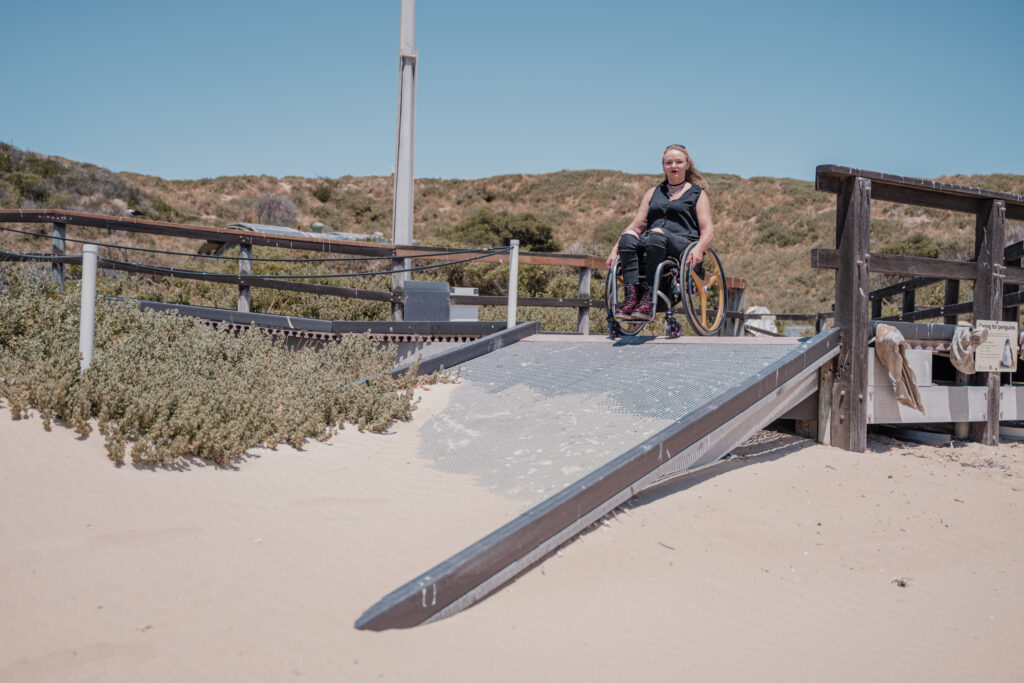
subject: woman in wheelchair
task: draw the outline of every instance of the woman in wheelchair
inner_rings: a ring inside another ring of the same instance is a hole
[[[615,319],[651,319],[656,308],[652,287],[658,266],[668,257],[679,259],[690,244],[696,241],[696,246],[689,252],[685,269],[702,263],[704,252],[711,243],[714,231],[709,200],[704,189],[706,182],[695,166],[685,147],[681,145],[670,145],[663,151],[662,162],[665,180],[645,193],[635,216],[623,232],[607,259],[607,268],[612,268],[617,257],[621,261],[625,300],[615,311]],[[644,263],[645,280],[641,286],[640,274],[641,259]]]

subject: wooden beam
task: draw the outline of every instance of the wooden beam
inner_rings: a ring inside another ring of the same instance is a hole
[[[944,309],[959,303],[960,284],[960,280],[946,280],[945,288]],[[957,324],[958,318],[957,314],[948,311],[944,313],[944,323],[953,325]]]
[[[175,277],[242,286],[260,287],[265,288],[377,301],[391,302],[393,298],[392,292],[385,292],[323,285],[292,281],[268,279],[251,276],[223,275],[208,273],[194,273],[184,270],[176,270],[170,275],[167,268],[152,267],[141,265],[114,263],[100,259],[100,268],[168,277]]]
[[[952,324],[956,324],[957,315],[962,314],[971,313],[973,309],[973,302],[964,302],[941,307],[932,307],[924,309],[918,309],[911,313],[903,313],[893,316],[885,316],[876,319],[880,321],[905,321],[910,322],[934,318],[943,317],[945,323]],[[951,315],[954,322],[950,323],[948,320]]]
[[[903,294],[907,291],[917,289],[942,281],[942,278],[932,278],[914,277],[885,287],[874,290],[869,294],[869,298],[873,301],[898,294]]]
[[[945,279],[973,280],[977,274],[975,262],[968,260],[934,259],[922,257],[876,253],[872,253],[867,256],[871,271],[875,273],[917,276]],[[839,252],[834,249],[815,248],[811,250],[811,267],[837,269],[839,265]]]
[[[841,346],[837,361],[833,391],[831,444],[849,451],[862,452],[866,449],[866,408],[869,307],[868,294],[870,290],[869,269],[871,180],[852,176],[843,180],[843,186],[837,197],[837,236],[838,264],[835,291],[835,320],[841,336]]]
[[[1024,196],[947,183],[931,180],[901,176],[835,165],[819,165],[816,170],[816,190],[839,193],[845,179],[856,177],[868,179],[872,184],[871,198],[934,208],[973,212],[981,208],[979,201],[1000,200],[1004,202],[1007,216],[1015,219],[1024,218]]]
[[[909,314],[913,314],[915,310],[916,296],[916,289],[908,289],[903,292],[902,297],[901,313],[905,316]]]
[[[56,256],[63,256],[66,252],[66,225],[62,223],[53,223],[52,253]],[[59,287],[59,291],[63,294],[65,287],[65,265],[57,260],[51,263],[52,277]]]
[[[976,325],[978,320],[1002,320],[1003,309],[1003,282],[1005,278],[1004,250],[1005,244],[1005,205],[1003,200],[988,200],[977,214],[975,237],[975,251],[978,273],[974,290],[974,318]],[[999,433],[999,390],[1001,372],[981,373],[981,378],[987,388],[988,398],[987,420],[983,422],[971,422],[970,435],[972,440],[988,445],[998,445]]]

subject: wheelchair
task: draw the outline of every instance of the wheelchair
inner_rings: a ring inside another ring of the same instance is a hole
[[[616,259],[606,278],[606,295],[608,331],[611,337],[638,335],[661,312],[665,312],[666,332],[669,337],[676,338],[682,335],[682,325],[675,318],[673,309],[681,303],[690,326],[700,336],[716,335],[724,324],[727,294],[724,271],[721,260],[710,246],[705,250],[703,262],[690,269],[680,278],[681,264],[685,262],[696,243],[689,245],[680,259],[669,258],[659,264],[655,274],[655,281],[660,284],[654,288],[653,295],[656,304],[651,317],[637,317],[619,320],[615,318],[615,310],[624,300],[621,262]],[[640,279],[641,286],[645,284],[645,276],[641,268]]]

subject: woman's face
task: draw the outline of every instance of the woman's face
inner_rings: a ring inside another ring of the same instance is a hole
[[[688,159],[686,153],[678,149],[670,149],[663,154],[663,169],[666,177],[671,184],[678,184],[684,182],[688,165]]]

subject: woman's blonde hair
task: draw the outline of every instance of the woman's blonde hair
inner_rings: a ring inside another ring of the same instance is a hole
[[[691,156],[685,146],[676,144],[671,144],[663,152],[663,160],[664,154],[671,150],[677,150],[683,152],[687,159],[687,168],[684,180],[700,186],[706,191],[708,191],[708,183],[696,167]]]

